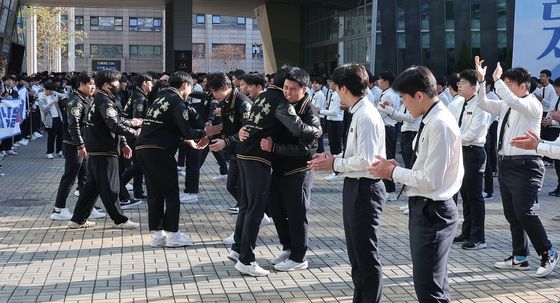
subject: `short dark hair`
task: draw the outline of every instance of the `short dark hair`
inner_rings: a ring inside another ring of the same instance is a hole
[[[526,69],[522,67],[515,67],[517,68],[512,68],[505,71],[502,76],[503,79],[508,79],[520,85],[524,83],[527,85],[527,89],[531,89],[531,76],[530,72]]]
[[[305,87],[309,84],[310,78],[309,74],[304,70],[299,68],[300,67],[295,67],[291,69],[286,78],[286,80],[294,81],[298,83],[300,87]]]
[[[368,70],[366,70],[368,74],[369,83],[373,83],[377,80],[373,74]]]
[[[322,85],[324,85],[324,81],[323,78],[315,76],[316,77],[312,77],[310,81],[312,82],[310,83],[318,83]]]
[[[444,88],[447,84],[447,80],[445,76],[441,76],[441,75],[436,77],[436,82],[437,84],[443,86]]]
[[[56,86],[53,82],[49,81],[44,84],[44,90],[51,90],[49,91],[55,90]]]
[[[218,73],[211,73],[207,75],[207,88],[210,90],[218,90],[222,89],[226,86],[231,88],[232,86],[231,80],[229,79],[225,73],[221,72],[216,72]]]
[[[185,83],[189,84],[191,87],[193,84],[193,80],[190,74],[186,72],[182,71],[176,71],[170,75],[168,82],[170,87],[172,87],[178,89]]]
[[[458,90],[458,83],[460,79],[458,74],[457,73],[453,73],[449,75],[447,80],[448,86],[450,86],[453,90],[457,92]]]
[[[238,69],[232,72],[232,79],[234,75],[237,79],[240,79],[241,76],[247,73],[244,70]]]
[[[541,69],[540,74],[545,74],[548,78],[552,77],[552,74],[550,70],[546,69],[543,70],[542,71]]]
[[[412,96],[414,96],[418,92],[425,93],[428,97],[433,98],[437,95],[436,85],[436,80],[433,74],[427,67],[423,66],[412,66],[400,74],[395,82],[393,86],[396,91]]]
[[[284,84],[284,82],[287,77],[287,76],[292,68],[293,67],[289,66],[286,65],[282,67],[274,74],[273,83],[273,85],[277,87],[282,88]]]
[[[245,81],[247,85],[251,85],[260,86],[263,88],[265,88],[265,83],[264,76],[261,74],[247,74],[243,76],[242,75],[242,80],[244,80]]]
[[[556,78],[553,82],[553,86],[556,87],[560,87],[560,77],[558,78]]]
[[[115,81],[119,81],[121,77],[121,76],[120,72],[112,70],[104,70],[97,72],[97,73],[95,77],[95,83],[98,88],[102,88],[105,83],[111,83]]]
[[[473,69],[464,69],[459,75],[460,79],[464,79],[468,81],[472,86],[476,86],[477,82],[477,78],[476,73]]]
[[[391,87],[395,80],[395,76],[392,72],[386,71],[384,71],[379,74],[379,78],[388,81]]]
[[[87,84],[94,78],[94,74],[93,73],[89,73],[84,71],[84,72],[79,73],[75,78],[74,84],[74,88],[77,89],[79,88],[81,84]]]
[[[133,79],[133,85],[140,87],[142,86],[143,82],[148,81],[153,81],[153,77],[149,74],[147,73],[143,73],[145,74],[140,74],[136,75]]]
[[[366,95],[367,90],[369,82],[369,78],[366,70],[364,66],[357,64],[345,64],[336,68],[331,76],[332,80],[339,88],[346,87],[350,92],[354,96],[361,97]]]

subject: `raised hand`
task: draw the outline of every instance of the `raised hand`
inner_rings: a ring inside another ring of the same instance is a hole
[[[475,56],[475,69],[477,77],[478,82],[484,82],[487,69],[487,67],[482,67],[482,65],[484,62],[484,60],[481,60],[479,56]]]

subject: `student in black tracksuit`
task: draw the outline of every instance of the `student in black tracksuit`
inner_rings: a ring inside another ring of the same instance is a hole
[[[273,85],[269,86],[267,91],[261,94],[253,104],[247,123],[243,130],[247,131],[248,137],[243,136],[243,140],[238,146],[237,153],[240,175],[240,202],[234,239],[235,243],[232,247],[229,258],[234,259],[239,258],[234,268],[243,273],[255,276],[267,276],[269,272],[260,267],[255,260],[253,250],[255,246],[260,224],[266,207],[271,176],[271,165],[272,155],[260,149],[261,139],[276,135],[284,125],[293,135],[308,138],[319,138],[322,132],[320,128],[310,126],[303,123],[292,106],[286,100],[280,87],[283,86],[285,78],[292,68],[284,67],[276,73]]]
[[[148,95],[153,87],[153,79],[151,75],[147,74],[138,74],[133,80],[134,87],[128,101],[124,107],[123,113],[126,118],[133,118],[144,119],[147,111],[151,103],[148,99],[147,93]],[[133,178],[133,193],[135,199],[143,199],[147,197],[144,194],[142,185],[143,181],[143,175],[137,163],[134,150],[135,144],[135,138],[127,138],[128,144],[133,150],[133,154],[131,160],[131,165],[126,168],[121,174],[121,185],[120,194],[121,206],[124,206],[122,202],[127,200],[130,201],[130,195],[126,189],[126,184]]]
[[[157,247],[159,246],[176,247],[188,245],[192,245],[192,240],[178,231],[178,225],[180,209],[177,164],[174,156],[180,144],[185,140],[204,139],[197,143],[196,148],[204,148],[208,143],[207,135],[213,135],[219,132],[220,127],[208,126],[203,130],[199,128],[197,112],[184,101],[191,92],[193,79],[186,72],[176,72],[169,77],[169,88],[161,92],[146,114],[141,134],[136,142],[137,159],[145,175],[148,194],[148,209],[149,229],[153,232],[151,246]]]
[[[98,196],[100,196],[108,214],[114,222],[113,227],[123,229],[139,229],[139,224],[131,221],[123,214],[119,201],[119,194],[120,182],[118,157],[121,148],[126,158],[131,158],[132,151],[127,144],[125,136],[135,137],[140,131],[133,128],[141,126],[141,121],[135,120],[130,120],[119,117],[115,102],[115,96],[118,92],[119,72],[106,70],[96,74],[95,81],[98,90],[88,114],[85,141],[85,146],[89,154],[86,182],[83,187],[76,205],[73,216],[68,225],[70,229],[93,227],[96,223],[86,221],[94,206]]]
[[[224,150],[230,156],[230,164],[227,181],[227,190],[237,202],[236,208],[239,203],[239,171],[236,154],[236,148],[239,141],[238,132],[245,123],[250,113],[252,103],[248,97],[241,93],[232,84],[228,77],[223,73],[216,73],[207,75],[208,83],[208,87],[219,104],[223,126],[223,130],[220,137],[214,140],[210,147],[213,152]]]
[[[285,129],[271,138],[261,139],[261,149],[274,153],[272,164],[272,173],[269,197],[269,206],[283,251],[273,262],[275,269],[281,271],[303,270],[309,266],[305,256],[308,244],[308,227],[307,212],[309,207],[311,190],[313,184],[314,172],[307,167],[307,162],[313,158],[319,144],[316,139],[301,139],[293,135]],[[285,81],[284,88],[284,93],[289,103],[293,105],[298,115],[305,124],[320,128],[321,123],[312,103],[312,98],[305,93],[309,77],[308,73],[300,69],[293,69]]]
[[[94,74],[83,72],[76,77],[76,88],[66,106],[63,133],[63,152],[65,159],[65,169],[59,185],[54,209],[51,218],[55,220],[68,220],[72,217],[68,210],[64,210],[66,207],[66,200],[77,177],[78,179],[78,191],[81,190],[85,182],[87,167],[87,150],[83,139],[88,111],[93,101],[92,97],[95,91]]]

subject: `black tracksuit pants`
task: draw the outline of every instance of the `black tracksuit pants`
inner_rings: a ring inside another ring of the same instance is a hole
[[[81,158],[78,156],[77,147],[74,145],[64,143],[62,149],[65,160],[65,168],[59,184],[55,205],[58,208],[65,208],[67,198],[77,177],[78,179],[78,190],[81,190],[85,182],[87,170],[87,158]]]

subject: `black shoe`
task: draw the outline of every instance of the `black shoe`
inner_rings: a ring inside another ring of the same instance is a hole
[[[120,205],[122,209],[128,209],[134,206],[142,203],[142,200],[140,200],[131,198],[127,200],[125,200],[120,202]]]
[[[553,191],[548,193],[550,196],[560,197],[560,190],[557,189]]]
[[[139,195],[135,195],[134,198],[137,199],[147,199],[147,196],[143,194]]]
[[[455,237],[453,241],[453,243],[467,242],[468,240],[465,236],[461,234],[461,235]]]
[[[462,248],[468,250],[475,250],[482,249],[487,247],[487,244],[484,242],[476,242],[468,241],[462,245]]]

